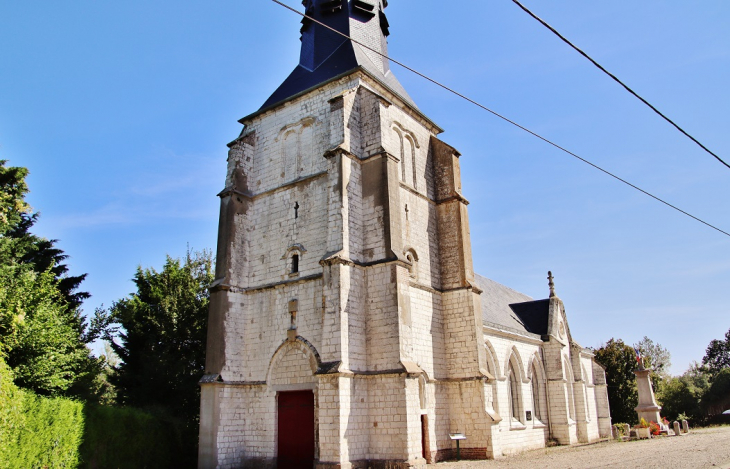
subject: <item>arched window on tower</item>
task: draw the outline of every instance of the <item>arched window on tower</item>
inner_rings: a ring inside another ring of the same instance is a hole
[[[283,161],[283,170],[280,177],[291,180],[296,177],[296,168],[298,164],[298,154],[299,150],[298,133],[293,129],[286,132],[284,136],[282,145]]]
[[[399,150],[398,157],[400,158],[401,174],[401,182],[406,182],[406,167],[404,142],[404,138],[402,132],[398,128],[394,128],[393,130],[396,136]]]
[[[407,135],[404,140],[404,145],[403,152],[404,156],[407,155],[410,160],[410,163],[412,175],[412,184],[414,189],[417,189],[417,164],[416,159],[415,146],[413,140],[410,135]],[[405,170],[405,164],[404,167]]]
[[[294,254],[292,255],[291,264],[291,268],[290,273],[293,274],[297,274],[299,271],[299,256],[298,254]]]
[[[286,274],[290,277],[295,277],[299,276],[300,271],[301,257],[307,250],[300,244],[294,244],[288,248],[286,252],[281,259],[286,262]]]

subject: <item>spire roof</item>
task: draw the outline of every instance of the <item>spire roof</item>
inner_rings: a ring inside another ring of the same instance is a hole
[[[390,69],[389,61],[378,54],[320,25],[308,18],[302,18],[302,44],[299,64],[289,76],[262,106],[259,112],[279,104],[295,96],[334,79],[359,69],[363,70],[397,95],[416,110],[417,107]],[[306,15],[387,56],[387,37],[389,33],[389,25],[384,11],[388,4],[387,0],[303,0]]]

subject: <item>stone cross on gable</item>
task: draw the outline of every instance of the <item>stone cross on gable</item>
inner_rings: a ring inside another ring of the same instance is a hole
[[[552,298],[556,296],[555,289],[554,279],[553,275],[551,271],[549,271],[548,274],[549,285],[550,293],[550,298]]]

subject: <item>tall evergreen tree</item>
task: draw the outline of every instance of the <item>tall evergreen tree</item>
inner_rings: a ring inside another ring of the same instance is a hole
[[[22,263],[32,265],[35,271],[40,272],[50,271],[57,281],[57,287],[71,309],[75,310],[81,307],[82,303],[91,296],[88,292],[78,291],[87,274],[73,276],[69,275],[69,268],[64,262],[70,257],[55,245],[59,240],[49,240],[32,234],[30,230],[38,218],[37,214],[22,214],[20,223],[8,233],[8,237],[16,240],[14,256]]]
[[[29,231],[36,219],[24,198],[29,191],[25,179],[28,173],[27,168],[9,167],[3,159],[0,163],[0,352],[14,372],[16,383],[41,394],[52,395],[87,395],[88,385],[99,371],[100,361],[92,356],[86,344],[96,339],[106,326],[106,317],[98,311],[90,325],[86,323],[78,307],[88,293],[76,291],[84,276],[67,277],[68,267],[61,263],[68,257],[49,240],[32,235]]]
[[[212,259],[210,252],[189,253],[184,260],[168,257],[161,271],[139,267],[133,279],[138,291],[112,305],[111,314],[114,320],[122,328],[117,342],[112,342],[112,348],[121,361],[114,374],[110,378],[117,390],[117,398],[120,403],[138,407],[163,409],[170,415],[183,419],[191,430],[197,433],[199,409],[199,392],[198,381],[203,376],[209,300],[208,287],[213,280]]]
[[[25,200],[25,196],[29,191],[25,179],[28,173],[27,168],[19,167],[6,167],[7,160],[0,160],[0,235],[5,235],[6,232],[19,224],[23,214],[29,213],[31,209]]]

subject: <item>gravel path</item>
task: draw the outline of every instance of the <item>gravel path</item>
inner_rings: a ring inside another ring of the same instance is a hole
[[[643,469],[656,468],[711,468],[730,469],[730,426],[693,430],[688,434],[677,437],[664,437],[648,440],[621,442],[614,441],[575,447],[555,447],[526,452],[497,461],[469,461],[442,463],[432,466],[438,469],[466,469],[537,468],[563,469],[574,468],[616,468],[626,469],[639,468]]]

